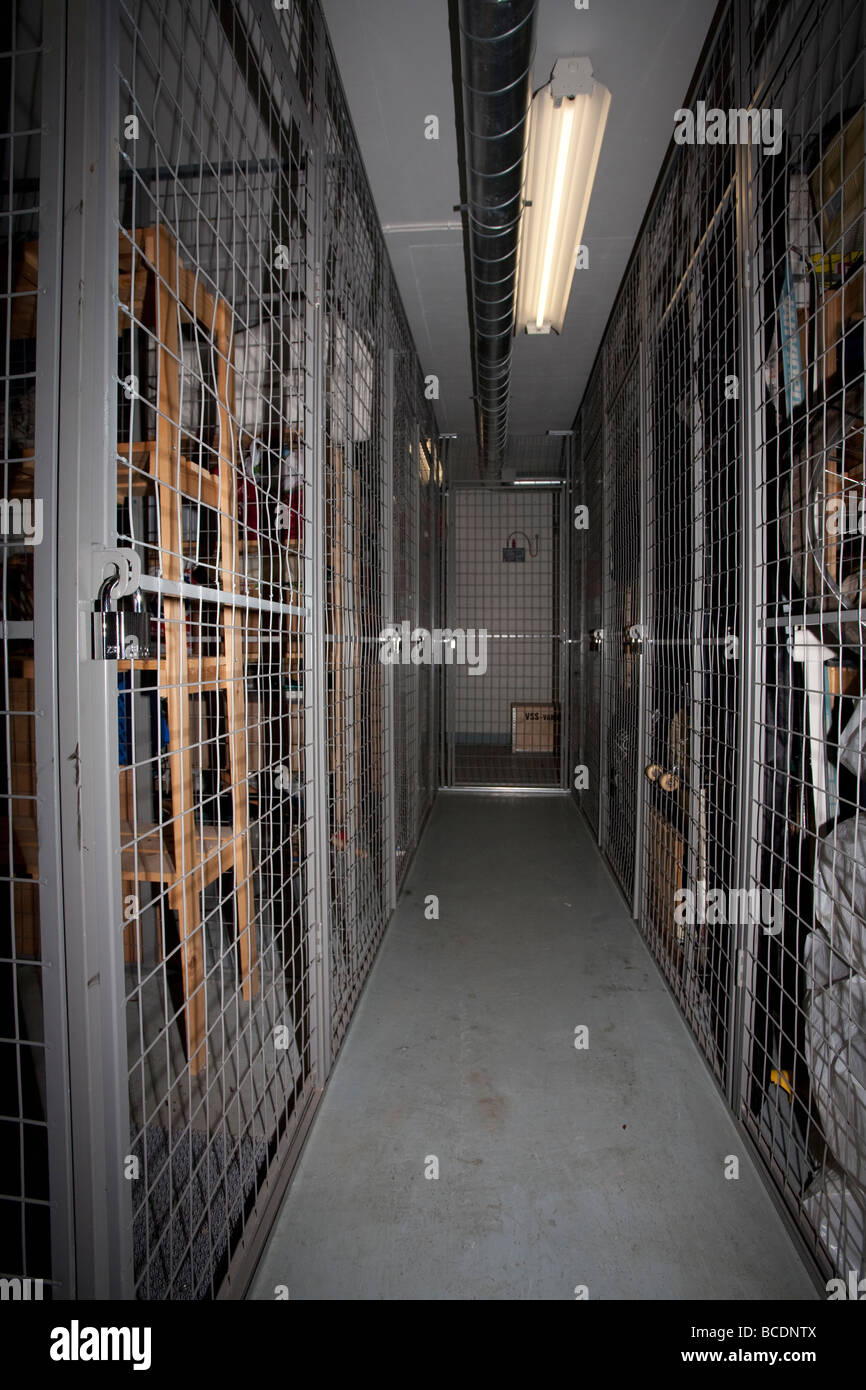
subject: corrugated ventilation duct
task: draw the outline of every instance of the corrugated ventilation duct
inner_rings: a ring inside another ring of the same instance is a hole
[[[484,476],[501,466],[507,439],[508,407],[520,220],[523,203],[524,162],[531,89],[531,66],[534,53],[537,0],[460,0],[459,10],[469,243],[469,292],[473,334],[473,359],[479,446]]]

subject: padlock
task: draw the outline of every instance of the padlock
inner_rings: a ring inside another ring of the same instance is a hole
[[[95,612],[92,616],[93,659],[111,660],[128,659],[140,660],[150,655],[150,625],[140,589],[122,599],[117,607],[113,607],[113,591],[120,581],[119,573],[107,577],[100,586]]]

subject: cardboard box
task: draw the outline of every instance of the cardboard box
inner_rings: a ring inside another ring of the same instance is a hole
[[[553,753],[555,746],[555,736],[559,718],[557,705],[553,703],[525,702],[513,702],[511,706],[512,752]]]
[[[301,774],[303,769],[304,723],[303,709],[298,701],[292,705],[288,722],[289,728],[289,735],[288,762],[293,772]]]
[[[685,928],[677,925],[675,919],[676,893],[684,887],[685,842],[674,827],[652,807],[649,814],[647,853],[648,866],[647,899],[646,903],[648,922],[662,944],[667,955],[674,961],[679,961]]]
[[[845,283],[834,290],[826,292],[821,296],[819,311],[819,323],[822,348],[824,383],[834,377],[841,365],[839,351],[846,328],[863,319],[866,314],[866,300],[864,296],[864,272],[862,267],[846,279]]]
[[[861,107],[828,144],[822,160],[812,175],[810,182],[815,206],[821,213],[824,252],[846,252],[861,247],[862,230],[859,220],[864,208],[864,114]]]

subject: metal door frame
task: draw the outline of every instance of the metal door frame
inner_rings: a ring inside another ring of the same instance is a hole
[[[115,225],[120,110],[116,66],[119,49],[119,10],[105,0],[83,0],[69,10],[67,31],[66,150],[63,203],[66,210],[60,288],[61,311],[58,511],[67,523],[58,529],[58,667],[66,683],[58,708],[60,792],[69,1030],[76,1043],[70,1050],[70,1114],[75,1192],[76,1270],[74,1297],[132,1298],[132,1185],[123,1177],[129,1130],[124,971],[121,932],[112,928],[122,920],[115,666],[90,657],[90,617],[95,590],[95,554],[112,543],[116,527],[116,398],[108,387],[116,371],[116,301],[118,242]]]
[[[42,20],[39,188],[39,249],[36,354],[36,412],[34,450],[34,497],[42,500],[44,541],[33,552],[33,622],[3,627],[6,638],[16,635],[32,638],[34,667],[34,752],[38,773],[36,809],[39,880],[38,889],[45,1079],[52,1298],[61,1301],[75,1296],[77,1286],[69,1031],[66,971],[67,944],[63,884],[63,855],[61,809],[60,672],[59,641],[62,630],[59,547],[52,542],[57,535],[62,476],[59,469],[60,424],[61,306],[58,294],[64,250],[64,171],[66,155],[67,73],[67,0],[43,0]]]
[[[611,455],[611,433],[606,422],[626,389],[632,386],[636,394],[635,430],[638,444],[636,467],[638,474],[638,518],[641,529],[637,567],[639,593],[631,624],[643,630],[643,589],[645,554],[645,537],[643,531],[644,497],[644,454],[642,446],[643,394],[643,343],[639,340],[630,358],[624,366],[615,390],[605,393],[604,425],[602,429],[604,514],[602,541],[603,569],[603,585],[601,621],[603,629],[600,716],[602,731],[601,744],[606,756],[611,708],[605,697],[608,681],[612,674],[612,653],[615,645],[624,642],[625,632],[613,628],[609,621],[615,609],[615,586],[610,577],[610,559],[606,523],[611,504],[615,461]],[[619,878],[617,866],[608,849],[608,827],[609,795],[604,791],[604,826],[601,822],[602,809],[600,804],[599,841],[615,880],[629,903],[633,916],[637,917],[643,790],[643,715],[645,696],[643,644],[639,643],[634,653],[635,660],[633,700],[636,720],[634,845],[632,859],[632,892],[628,895]],[[607,768],[602,764],[600,771],[600,793],[607,785]],[[640,275],[637,295],[640,303]]]
[[[539,786],[457,783],[455,779],[455,743],[449,728],[449,710],[453,707],[455,668],[447,665],[442,681],[443,693],[442,721],[443,765],[447,776],[440,789],[454,792],[503,796],[561,795],[569,792],[568,759],[570,721],[566,706],[570,697],[569,642],[569,598],[566,585],[570,547],[563,534],[569,481],[567,476],[555,483],[532,490],[549,492],[559,505],[557,548],[551,562],[551,576],[557,580],[558,602],[551,626],[550,640],[558,646],[558,657],[551,662],[552,671],[558,661],[560,688],[560,714],[559,785]],[[443,618],[450,627],[451,577],[455,574],[456,551],[455,531],[456,495],[467,492],[512,494],[512,488],[499,482],[487,484],[474,481],[450,481],[444,490],[443,503],[447,520],[447,542],[445,556]]]

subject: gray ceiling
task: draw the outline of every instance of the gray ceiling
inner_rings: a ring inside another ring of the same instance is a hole
[[[440,377],[438,419],[442,432],[474,432],[468,316],[461,223],[454,207],[460,200],[447,0],[323,0],[323,6],[377,208],[424,371]],[[612,304],[672,133],[674,112],[685,97],[717,0],[590,0],[589,10],[577,10],[570,0],[540,0],[533,88],[546,81],[558,55],[589,55],[595,75],[612,93],[611,108],[583,240],[589,251],[589,269],[576,271],[562,336],[518,336],[514,346],[509,428],[514,435],[570,428]],[[425,117],[439,117],[439,140],[425,139]]]

